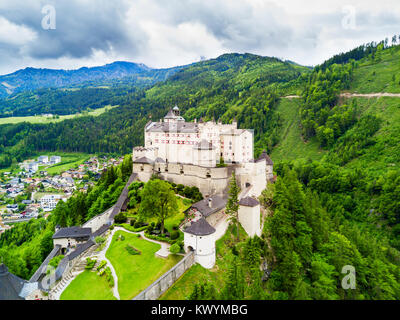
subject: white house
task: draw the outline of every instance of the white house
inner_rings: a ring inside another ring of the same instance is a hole
[[[50,161],[51,164],[56,164],[61,162],[61,157],[59,156],[51,156]]]
[[[51,195],[46,195],[42,197],[39,201],[41,208],[45,211],[50,211],[54,209],[59,201],[62,199],[62,196],[58,194],[49,194]]]
[[[38,162],[42,164],[46,164],[50,161],[49,160],[48,156],[39,156],[38,161]]]

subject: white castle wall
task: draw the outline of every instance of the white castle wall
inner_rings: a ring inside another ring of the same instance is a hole
[[[253,207],[243,206],[239,206],[239,210],[238,214],[239,218],[239,221],[246,232],[250,237],[252,237],[256,235],[259,236],[261,235],[260,216],[260,205],[258,205]]]

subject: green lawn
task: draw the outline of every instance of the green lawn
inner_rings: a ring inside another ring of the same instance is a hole
[[[88,115],[93,116],[97,116],[114,108],[118,106],[105,106],[105,107],[92,110],[89,112],[85,112],[76,114],[60,116],[57,118],[48,117],[44,117],[40,115],[36,116],[16,117],[12,117],[0,118],[0,125],[5,124],[14,124],[24,122],[35,123],[39,123],[43,124],[57,122],[82,116],[86,116]]]
[[[105,276],[101,277],[95,272],[87,271],[87,270],[77,276],[63,292],[61,295],[60,300],[117,300],[113,295],[112,290],[109,286]]]
[[[162,246],[137,237],[137,235],[132,234],[122,231],[118,231],[114,234],[112,242],[105,256],[110,260],[118,276],[118,287],[121,300],[128,300],[133,298],[147,287],[178,262],[183,257],[171,255],[165,259],[156,257],[155,254]],[[130,255],[125,248],[128,244],[141,251],[141,255]],[[116,241],[117,237],[122,234],[126,239],[123,241]]]
[[[57,155],[61,156],[61,162],[55,165],[50,166],[46,168],[42,167],[41,168],[40,170],[44,170],[48,172],[49,174],[54,175],[60,174],[65,171],[69,169],[75,168],[86,161],[91,157],[91,155],[84,153],[61,153],[58,152],[54,153],[42,153],[45,155],[49,155],[49,157],[53,155]]]

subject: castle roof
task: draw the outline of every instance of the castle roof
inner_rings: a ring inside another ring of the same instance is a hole
[[[204,218],[202,218],[197,221],[193,223],[188,227],[184,230],[184,232],[198,236],[204,236],[212,234],[216,231]]]
[[[172,111],[171,108],[165,117],[163,118],[168,119],[176,118],[176,117]]]
[[[156,163],[165,163],[167,162],[163,159],[159,157],[158,156],[155,160]]]
[[[76,227],[62,228],[55,233],[52,238],[54,239],[67,238],[75,238],[90,237],[92,232],[91,233],[91,228],[84,228],[78,227],[74,226]]]
[[[266,160],[267,165],[273,165],[273,161],[271,159],[268,155],[265,149],[262,154],[260,156],[256,161],[256,162],[260,162],[264,160]]]
[[[172,109],[175,111],[179,111],[179,109],[177,105],[174,105],[176,106]]]
[[[203,217],[207,217],[216,212],[222,209],[226,206],[227,200],[222,198],[222,197],[215,195],[214,195],[210,197],[202,200],[193,204],[192,207],[193,208],[199,211],[203,216]],[[211,208],[209,204],[211,198]]]
[[[7,267],[3,264],[0,264],[0,300],[22,300],[21,291],[23,290],[24,286],[27,282],[27,281],[20,278],[16,276],[9,272]]]
[[[180,121],[180,122],[171,123],[167,122],[154,122],[149,126],[146,127],[146,132],[162,132],[183,133],[198,133],[199,131],[198,125],[197,123]]]
[[[134,160],[133,159],[133,163],[137,163],[152,164],[153,162],[152,160],[146,157],[141,157],[141,158]]]
[[[258,205],[259,205],[259,203],[256,199],[249,197],[244,197],[246,198],[242,198],[239,202],[239,205],[243,206],[254,207]]]

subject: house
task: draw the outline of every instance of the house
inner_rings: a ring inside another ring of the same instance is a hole
[[[39,163],[43,164],[47,164],[49,163],[49,159],[48,156],[44,155],[45,156],[39,156],[38,161]]]
[[[50,161],[51,164],[56,164],[61,162],[61,157],[59,156],[51,156]]]
[[[57,225],[56,232],[52,237],[53,241],[55,247],[57,245],[61,246],[62,252],[65,253],[67,249],[74,247],[82,243],[86,242],[90,239],[92,232],[92,228],[84,228],[75,226],[66,228],[60,228]]]
[[[41,208],[45,211],[50,211],[54,209],[59,201],[62,199],[62,196],[58,194],[49,194],[51,195],[46,195],[42,197],[39,201]]]

